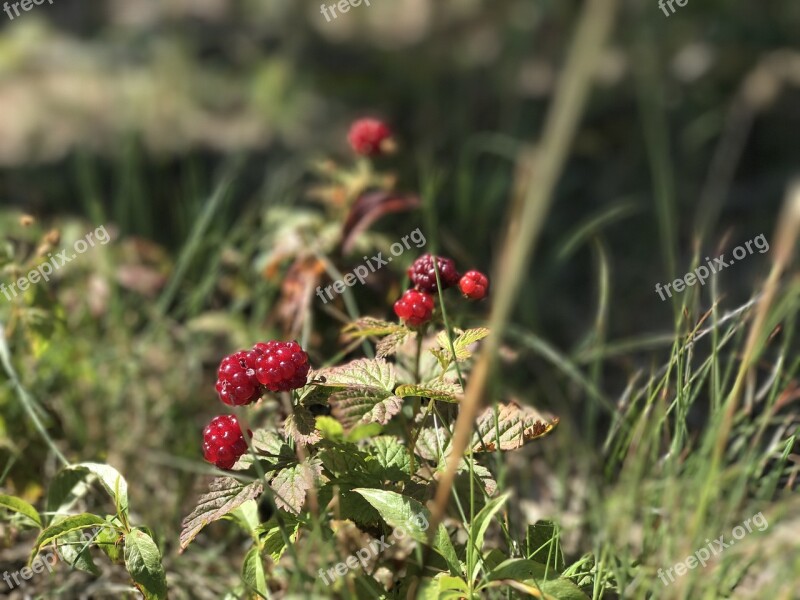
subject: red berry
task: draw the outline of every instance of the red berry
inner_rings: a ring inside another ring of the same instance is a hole
[[[415,287],[419,290],[424,292],[433,293],[437,291],[436,274],[434,268],[433,257],[429,254],[425,254],[414,261],[407,271],[408,275]],[[457,271],[453,260],[445,257],[437,257],[437,264],[440,278],[443,289],[456,285],[459,279],[459,275]]]
[[[386,153],[390,149],[392,133],[388,126],[383,122],[377,119],[371,118],[364,118],[356,121],[352,124],[348,134],[348,140],[354,151],[358,154],[366,156],[373,156]]]
[[[238,459],[247,452],[248,447],[239,423],[235,415],[223,415],[213,418],[203,431],[203,451],[205,460],[224,470],[231,469]],[[247,433],[248,437],[252,437],[252,433],[249,429]]]
[[[255,361],[258,355],[253,351],[239,351],[231,355],[227,356],[222,360],[218,370],[218,377],[215,387],[222,402],[226,404],[238,406],[252,403],[259,399],[261,393],[255,371]]]
[[[269,341],[271,342],[255,344],[253,351],[258,355],[255,361],[255,374],[258,381],[272,392],[285,391],[300,388],[306,385],[310,365],[307,354],[296,341],[289,342]]]
[[[434,302],[433,297],[426,293],[412,289],[406,291],[400,299],[395,302],[394,306],[394,310],[397,316],[411,326],[416,327],[425,323],[430,320],[434,309]]]
[[[483,299],[487,295],[489,284],[488,278],[482,273],[478,271],[472,270],[466,273],[460,280],[459,287],[465,297],[475,300]]]

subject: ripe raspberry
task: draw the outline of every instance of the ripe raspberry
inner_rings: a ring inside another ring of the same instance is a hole
[[[256,401],[260,397],[261,393],[255,371],[255,361],[258,355],[253,351],[239,351],[231,355],[227,356],[222,360],[218,370],[218,377],[215,387],[222,402],[226,404],[236,406],[249,404]]]
[[[389,153],[392,150],[393,144],[391,139],[392,133],[388,126],[383,122],[377,119],[369,118],[364,118],[356,121],[352,124],[348,134],[348,140],[354,151],[358,154],[366,156],[372,156]]]
[[[487,295],[489,284],[488,278],[482,273],[478,271],[472,270],[466,273],[460,280],[459,287],[465,297],[475,300],[483,299]]]
[[[271,391],[286,391],[303,387],[306,383],[310,366],[307,353],[303,351],[297,342],[285,342],[272,341],[255,345],[253,351],[258,355],[255,361],[255,373],[257,380]]]
[[[239,423],[235,415],[223,415],[213,418],[203,431],[203,451],[205,460],[224,470],[231,469],[238,459],[247,452],[248,447]],[[247,430],[248,437],[252,437],[252,431]]]
[[[415,287],[419,290],[424,292],[433,293],[437,291],[436,276],[433,261],[433,257],[429,254],[425,254],[414,261],[407,271],[408,275]],[[440,278],[443,289],[456,285],[459,279],[459,275],[452,259],[441,257],[437,257],[437,263]]]
[[[433,297],[426,293],[411,289],[406,291],[400,299],[395,302],[394,306],[394,310],[398,317],[412,327],[416,327],[425,323],[430,320],[434,309],[434,302]]]

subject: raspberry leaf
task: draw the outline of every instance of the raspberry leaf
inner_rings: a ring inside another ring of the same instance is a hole
[[[359,424],[376,423],[386,425],[393,416],[401,411],[403,399],[381,388],[366,386],[360,386],[351,388],[332,394],[329,400],[332,408],[332,413],[342,424],[347,432]]]
[[[352,490],[364,497],[380,514],[387,524],[396,529],[402,528],[404,534],[420,543],[427,543],[427,530],[430,524],[430,513],[422,503],[410,497],[391,491],[379,489],[356,488]],[[445,559],[453,574],[461,574],[461,567],[454,547],[444,526],[440,524],[433,540],[433,548]]]
[[[288,416],[284,424],[284,428],[287,435],[292,437],[300,446],[313,445],[321,440],[321,434],[316,428],[316,421],[314,415],[305,406],[298,404],[294,409],[293,414]]]
[[[401,397],[418,397],[427,398],[434,400],[456,403],[459,401],[458,396],[463,394],[460,384],[436,380],[420,385],[413,385],[411,384],[401,385],[395,390],[395,394]]]
[[[475,328],[463,331],[457,330],[459,334],[453,341],[453,349],[455,352],[455,360],[462,362],[471,358],[472,354],[470,347],[473,344],[488,336],[491,330],[485,328]],[[449,362],[453,362],[453,354],[451,350],[447,332],[443,331],[437,335],[436,340],[442,350],[430,350],[441,361],[445,357]]]
[[[403,329],[390,334],[379,341],[376,347],[376,356],[379,358],[383,358],[395,354],[400,346],[408,339],[413,339],[416,337],[417,333],[407,328],[403,327]]]
[[[275,500],[277,507],[298,515],[305,503],[307,493],[322,476],[322,462],[316,457],[282,470],[275,476],[270,485],[275,495]]]
[[[261,524],[257,530],[261,540],[262,551],[270,556],[275,563],[279,561],[287,547],[277,519],[271,518],[268,522]],[[301,523],[291,515],[283,514],[282,519],[290,542],[295,543]]]
[[[394,389],[396,376],[393,365],[382,359],[358,359],[341,366],[324,369],[311,373],[315,377],[325,377],[325,386],[340,387],[374,387],[390,392]]]
[[[167,588],[166,575],[161,560],[161,553],[153,540],[147,533],[140,529],[134,529],[125,535],[124,542],[124,557],[126,567],[133,580],[136,587],[142,594],[145,600],[162,600],[167,598]]]
[[[197,507],[184,519],[180,536],[180,552],[183,552],[205,526],[227,515],[249,500],[257,498],[263,492],[263,484],[259,481],[245,484],[233,478],[223,477],[212,481],[210,485],[210,492],[200,497]]]
[[[408,449],[396,438],[392,436],[379,436],[370,440],[371,454],[376,460],[368,463],[369,470],[378,475],[384,480],[400,481],[411,476],[411,463]]]
[[[363,317],[345,326],[342,330],[342,334],[348,339],[355,339],[367,337],[381,337],[403,331],[408,331],[406,327],[397,323],[390,322],[370,317]]]
[[[513,402],[508,404],[501,404],[485,409],[477,418],[477,429],[472,441],[472,447],[474,452],[491,452],[497,449],[504,450],[514,450],[519,448],[527,442],[545,435],[552,431],[559,422],[558,418],[553,417],[547,418],[531,408]]]
[[[263,562],[259,548],[256,546],[249,550],[244,559],[242,570],[242,579],[250,590],[257,593],[261,597],[268,597],[266,578]]]

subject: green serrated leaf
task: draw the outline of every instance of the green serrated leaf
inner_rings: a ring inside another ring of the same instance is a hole
[[[395,354],[400,346],[408,340],[416,337],[417,333],[405,328],[403,329],[392,333],[380,340],[376,346],[376,358],[383,358]]]
[[[353,386],[335,393],[329,399],[333,415],[343,426],[347,432],[358,424],[376,423],[382,425],[387,424],[392,417],[401,411],[403,399],[381,388],[362,386],[357,387]]]
[[[166,576],[162,563],[161,554],[157,546],[151,537],[140,529],[134,529],[124,536],[124,553],[125,565],[137,588],[142,594],[145,600],[163,600],[167,598],[167,585]]]
[[[288,468],[279,471],[270,484],[275,496],[275,502],[278,507],[296,515],[301,511],[305,503],[307,493],[322,476],[322,463],[318,458],[314,457]]]
[[[404,398],[416,396],[441,401],[455,403],[459,402],[459,398],[463,393],[460,384],[443,381],[431,381],[431,382],[419,385],[407,384],[398,386],[395,391],[396,395]]]
[[[315,378],[325,377],[324,385],[334,387],[362,387],[379,388],[391,394],[395,386],[396,375],[393,365],[382,359],[358,359],[347,364],[313,372]]]
[[[367,337],[380,337],[392,334],[406,329],[403,325],[382,320],[371,317],[363,317],[345,326],[342,330],[342,332],[346,339],[355,339]]]
[[[356,474],[365,473],[367,469],[365,458],[355,445],[351,444],[337,444],[322,449],[318,452],[317,456],[321,461],[324,468],[334,476],[344,476]]]
[[[399,481],[408,478],[411,474],[411,463],[407,448],[396,438],[392,436],[381,436],[370,439],[370,445],[372,449],[371,454],[376,460],[367,465],[370,472],[374,473],[384,480]]]
[[[316,429],[316,421],[314,415],[304,406],[300,404],[293,407],[293,414],[288,416],[284,425],[284,429],[287,435],[292,437],[298,445],[303,446],[315,444],[321,440],[321,434]]]
[[[430,513],[421,503],[414,499],[392,491],[366,488],[357,488],[353,491],[363,496],[380,514],[387,524],[395,528],[402,528],[403,532],[419,543],[427,543],[427,531],[430,521]],[[440,524],[433,541],[433,547],[446,561],[454,575],[460,574],[461,568],[454,548],[444,525]]]
[[[459,335],[453,340],[453,349],[455,352],[455,360],[462,362],[471,358],[472,353],[469,347],[489,335],[490,330],[486,328],[476,328],[463,331],[459,331]],[[442,331],[437,335],[436,340],[439,346],[442,348],[443,356],[448,362],[452,362],[453,356],[446,331]]]
[[[17,497],[3,494],[0,494],[0,506],[25,517],[31,521],[35,525],[40,528],[42,527],[42,520],[37,510],[29,503]]]
[[[278,562],[287,548],[277,518],[273,517],[268,521],[260,526],[259,532],[262,536],[261,540],[262,552],[270,556],[273,562]],[[285,513],[281,514],[288,538],[292,543],[296,541],[301,524],[293,515]]]
[[[259,481],[245,484],[235,479],[223,476],[212,481],[210,485],[210,492],[201,497],[194,511],[184,519],[180,536],[180,552],[183,552],[204,527],[210,523],[220,519],[234,510],[247,501],[258,497],[263,491],[263,484]]]
[[[248,589],[256,592],[262,596],[266,597],[267,591],[266,576],[262,558],[258,548],[253,546],[247,553],[244,559],[242,569],[242,578]]]
[[[344,432],[342,425],[335,418],[328,416],[318,416],[316,419],[316,427],[320,432],[323,438],[326,439],[335,441],[343,438]]]

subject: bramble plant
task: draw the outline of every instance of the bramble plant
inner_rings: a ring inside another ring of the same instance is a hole
[[[394,305],[400,324],[366,316],[349,323],[343,330],[345,340],[373,341],[376,355],[310,370],[307,353],[295,342],[258,342],[251,351],[239,351],[221,360],[216,388],[222,402],[232,405],[262,403],[284,403],[284,418],[244,435],[235,416],[217,416],[204,432],[205,459],[236,474],[215,478],[193,512],[184,521],[179,543],[184,551],[206,525],[228,516],[250,533],[253,543],[242,568],[243,592],[254,597],[268,597],[271,579],[264,558],[278,564],[288,549],[295,558],[317,535],[328,541],[336,539],[343,522],[350,522],[366,537],[363,546],[382,540],[396,527],[405,526],[409,537],[433,553],[414,560],[410,547],[400,549],[407,561],[403,569],[387,579],[374,576],[395,564],[396,552],[374,555],[344,576],[331,565],[345,566],[333,555],[328,563],[320,555],[312,564],[294,565],[309,582],[318,577],[336,590],[364,598],[403,597],[414,588],[425,597],[480,597],[493,588],[540,589],[554,597],[583,597],[575,583],[558,577],[563,569],[553,526],[539,524],[503,555],[497,549],[484,553],[484,536],[510,494],[497,494],[497,483],[483,459],[493,452],[511,451],[550,432],[559,421],[513,402],[500,402],[480,413],[468,454],[463,458],[448,525],[441,524],[431,539],[421,524],[431,515],[425,504],[431,500],[450,449],[450,436],[476,344],[491,333],[484,327],[451,331],[447,326],[445,309],[434,312],[434,292],[442,308],[445,287],[458,285],[459,277],[452,259],[424,255],[407,270],[413,286]],[[489,279],[476,271],[470,271],[465,296],[484,297]]]

